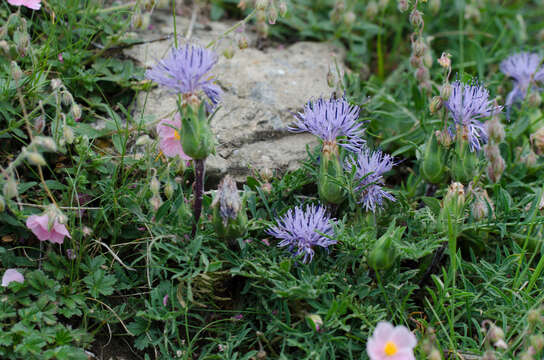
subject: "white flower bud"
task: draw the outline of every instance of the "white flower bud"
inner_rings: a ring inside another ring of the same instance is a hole
[[[6,199],[11,199],[17,196],[18,196],[18,191],[17,184],[13,177],[10,176],[4,185],[3,190],[3,194]]]
[[[43,147],[46,151],[54,152],[57,151],[57,146],[53,139],[50,137],[39,136],[34,138],[34,143],[39,146]]]
[[[149,145],[152,143],[152,139],[147,135],[143,135],[139,137],[138,138],[135,143],[136,146],[144,146]]]
[[[63,127],[63,137],[64,141],[68,144],[72,144],[74,140],[74,133],[71,127],[67,125]]]
[[[258,10],[265,10],[268,6],[269,0],[256,0],[255,7]]]
[[[161,185],[159,180],[155,177],[157,176],[153,176],[150,182],[150,191],[154,194],[158,194],[160,190]]]
[[[47,164],[43,156],[38,152],[32,151],[30,151],[26,153],[26,158],[32,165],[39,166],[44,166]]]

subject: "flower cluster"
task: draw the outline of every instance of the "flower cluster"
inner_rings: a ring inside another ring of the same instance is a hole
[[[218,60],[217,55],[212,51],[196,45],[188,44],[180,48],[173,48],[168,56],[161,60],[156,65],[146,72],[146,77],[170,89],[175,93],[179,93],[187,97],[195,95],[202,90],[214,106],[219,102],[221,92],[220,87],[216,84],[213,75],[209,75],[211,70]]]
[[[357,105],[350,105],[348,101],[344,98],[336,99],[334,98],[326,99],[321,98],[315,101],[309,101],[305,106],[303,112],[296,114],[297,121],[287,129],[293,132],[308,132],[319,137],[326,143],[336,143],[351,151],[356,152],[365,142],[362,138],[365,130],[362,127],[364,123],[356,121],[358,120],[360,109]]]
[[[500,69],[504,74],[514,79],[515,84],[512,90],[508,95],[504,104],[509,108],[517,101],[523,101],[529,89],[536,91],[538,90],[535,84],[537,82],[544,82],[544,68],[542,65],[542,57],[539,55],[534,53],[522,52],[511,56],[501,62]]]
[[[380,150],[372,151],[367,148],[362,148],[356,158],[351,157],[349,161],[346,162],[345,167],[348,172],[354,171],[355,176],[359,183],[355,190],[362,192],[360,203],[369,211],[373,212],[382,207],[384,199],[395,201],[395,198],[385,190],[383,188],[384,181],[383,176],[384,173],[390,171],[395,164],[393,158],[388,154],[383,153]]]
[[[450,96],[444,103],[455,123],[459,129],[463,138],[467,139],[472,152],[481,150],[481,145],[486,143],[488,139],[487,131],[484,125],[479,119],[490,116],[502,110],[502,108],[494,105],[493,101],[489,99],[489,93],[487,89],[475,82],[471,84],[466,84],[456,80],[452,85],[452,91]]]
[[[326,214],[325,208],[320,206],[308,205],[304,210],[300,207],[288,210],[287,214],[278,220],[277,225],[268,229],[267,233],[281,240],[278,246],[283,247],[287,246],[289,251],[293,253],[295,257],[303,256],[302,262],[307,263],[311,261],[314,255],[313,247],[318,246],[326,248],[330,245],[336,244],[337,240],[332,240],[333,232],[331,221],[335,221]]]

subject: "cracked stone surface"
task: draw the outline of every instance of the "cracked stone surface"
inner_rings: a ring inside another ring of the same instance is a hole
[[[218,177],[228,173],[241,182],[254,171],[266,168],[281,172],[296,169],[306,156],[306,147],[318,144],[316,138],[309,134],[292,134],[287,131],[287,125],[293,122],[293,114],[300,110],[309,99],[321,96],[329,96],[331,91],[326,82],[326,73],[335,60],[342,64],[343,52],[329,44],[323,43],[300,42],[286,47],[276,47],[259,50],[251,46],[256,40],[248,31],[250,47],[244,50],[237,50],[230,60],[221,56],[213,71],[223,92],[221,107],[210,124],[217,140],[217,155],[208,158],[207,176]],[[142,39],[150,42],[127,49],[124,53],[139,61],[142,66],[152,66],[169,51],[173,43],[173,38],[156,41],[151,41],[173,33],[173,23],[171,15],[157,12],[152,18],[153,31],[141,35]],[[172,115],[176,108],[176,97],[163,88],[157,87],[147,93],[141,93],[137,100],[137,113],[143,113],[151,128],[158,120]],[[232,26],[233,22],[214,22],[203,24],[196,23],[191,42],[205,45]],[[223,39],[216,49],[219,53],[230,44],[236,44],[236,37]],[[188,19],[178,16],[176,20],[177,27],[183,34],[188,27]]]

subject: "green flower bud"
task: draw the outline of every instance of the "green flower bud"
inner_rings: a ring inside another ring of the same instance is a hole
[[[167,181],[165,185],[164,190],[165,195],[167,199],[171,199],[174,193],[175,186],[174,185],[171,181]]]
[[[444,180],[446,172],[445,159],[445,152],[443,147],[438,144],[435,133],[431,135],[425,147],[422,164],[421,165],[421,173],[424,179],[428,182],[434,184],[440,183]]]
[[[0,213],[4,211],[5,209],[6,204],[3,196],[1,194],[0,197]]]
[[[442,108],[443,104],[442,98],[438,96],[434,96],[431,101],[430,106],[429,104],[429,109],[432,114],[436,113],[436,112]]]
[[[465,197],[464,185],[458,182],[455,182],[450,185],[442,203],[442,209],[440,215],[440,222],[445,232],[449,228],[449,224],[456,224],[462,219],[464,215]]]
[[[241,199],[238,192],[235,181],[231,176],[227,175],[221,182],[212,204],[213,212],[212,222],[217,235],[220,238],[229,240],[231,246],[235,245],[231,242],[240,237],[244,236],[247,231],[247,226],[248,220],[245,208],[245,197]]]
[[[196,113],[192,106],[185,105],[179,109],[182,118],[181,139],[182,147],[186,155],[190,156],[192,159],[199,160],[205,159],[214,152],[214,138],[206,115],[205,104],[201,102]]]
[[[368,263],[375,271],[388,269],[392,266],[396,258],[396,252],[395,243],[401,239],[406,227],[396,227],[394,221],[389,227],[385,234],[379,238],[368,256]]]
[[[344,175],[344,171],[340,162],[338,146],[336,144],[324,143],[323,147],[318,178],[318,192],[321,199],[326,202],[333,204],[340,204],[344,201],[345,195],[344,189],[342,187],[339,183]]]
[[[319,314],[310,314],[306,316],[306,320],[307,322],[310,327],[311,328],[316,331],[320,331],[323,325],[323,321]]]
[[[456,181],[463,183],[467,183],[471,181],[475,175],[478,169],[478,164],[479,160],[477,154],[470,151],[469,146],[467,142],[459,139],[456,143],[456,147],[451,163],[451,172],[452,178]]]
[[[288,7],[286,2],[282,0],[281,0],[279,4],[279,8],[280,16],[285,17],[288,11]]]
[[[44,166],[47,164],[44,158],[39,152],[32,151],[26,153],[26,157],[30,164],[37,166]]]
[[[150,189],[152,193],[153,194],[155,195],[159,193],[161,185],[159,180],[155,177],[157,176],[153,176],[150,182]]]

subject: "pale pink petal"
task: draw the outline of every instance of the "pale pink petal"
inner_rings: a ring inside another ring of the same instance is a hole
[[[14,282],[23,283],[24,281],[24,276],[19,272],[15,269],[7,269],[4,274],[2,278],[2,287],[6,287],[10,284],[8,283]]]
[[[53,229],[55,232],[60,234],[64,236],[69,236],[67,237],[71,238],[71,236],[67,229],[65,225],[60,223],[57,221],[55,221],[55,223],[53,227]]]
[[[27,218],[26,225],[38,238],[41,241],[50,240],[51,233],[48,229],[48,223],[49,219],[47,215],[43,214],[45,215],[38,216],[40,215],[32,215]]]
[[[41,7],[41,0],[23,0],[22,5],[34,10],[39,10]]]
[[[386,356],[387,360],[416,360],[412,350],[402,349],[404,350],[398,350],[400,351],[396,354],[392,356],[387,357]]]
[[[173,119],[163,119],[157,126],[157,131],[159,138],[159,145],[162,151],[166,156],[171,157],[180,156],[181,159],[186,160],[191,160],[191,158],[185,154],[182,148],[181,143],[179,137],[179,132],[176,137],[176,131],[178,131],[173,128],[179,129],[181,126],[181,119],[178,113]]]
[[[393,325],[387,322],[382,321],[378,323],[373,333],[372,337],[376,338],[377,339],[383,339],[384,343],[384,344],[388,341],[389,341],[393,333],[394,328]]]
[[[399,349],[411,349],[415,347],[417,343],[417,340],[414,334],[407,328],[403,326],[397,326],[393,331],[393,333],[390,339],[396,344]]]
[[[22,5],[24,0],[8,0],[8,3],[11,5],[17,6],[21,6]]]
[[[367,353],[370,359],[371,360],[381,360],[385,357],[384,350],[386,341],[382,339],[374,338],[374,336],[370,338],[369,339],[367,343]]]

